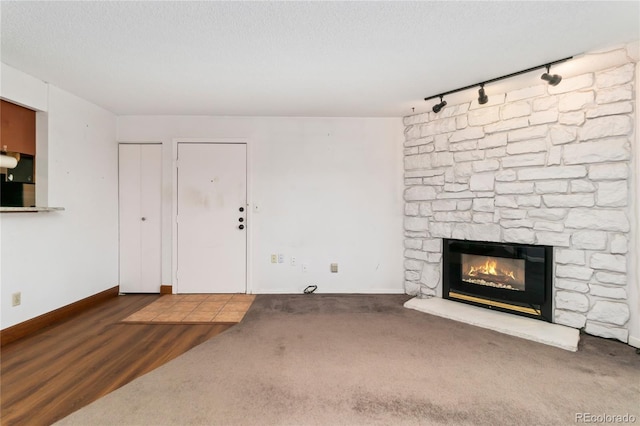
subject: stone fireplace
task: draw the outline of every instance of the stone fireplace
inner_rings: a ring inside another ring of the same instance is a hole
[[[536,75],[519,77],[513,84],[519,87],[500,93],[486,87],[490,102],[480,106],[472,93],[460,104],[453,100],[438,114],[430,112],[405,117],[404,169],[405,173],[405,291],[411,295],[444,297],[451,288],[451,272],[443,274],[443,245],[448,240],[519,244],[554,248],[550,268],[550,305],[545,308],[550,322],[584,330],[588,333],[627,342],[630,316],[629,288],[631,225],[633,219],[631,162],[634,139],[635,78],[637,57],[626,47],[586,55],[568,62],[562,83],[557,86],[549,86]],[[460,263],[469,262],[474,270],[458,280],[469,286],[472,282],[491,268],[489,254],[476,254],[483,259],[459,258]],[[504,272],[494,288],[498,291],[500,283],[517,289],[521,284]]]
[[[552,289],[551,285],[552,259],[552,247],[443,239],[443,298],[542,320],[552,323]]]

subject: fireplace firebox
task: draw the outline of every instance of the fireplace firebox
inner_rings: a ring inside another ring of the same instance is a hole
[[[443,244],[443,294],[444,298],[552,322],[552,247],[517,244],[444,239]]]

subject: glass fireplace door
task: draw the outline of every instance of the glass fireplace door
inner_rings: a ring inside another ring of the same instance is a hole
[[[525,261],[522,259],[513,259],[498,257],[493,257],[470,254],[461,254],[461,275],[462,281],[473,284],[519,291],[525,291]]]

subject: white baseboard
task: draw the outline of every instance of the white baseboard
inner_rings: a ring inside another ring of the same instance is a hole
[[[628,340],[628,344],[636,348],[640,348],[640,337],[630,336],[629,336]]]

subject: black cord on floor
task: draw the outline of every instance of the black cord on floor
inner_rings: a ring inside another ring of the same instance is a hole
[[[310,285],[306,287],[303,292],[305,293],[303,294],[310,294],[314,292],[317,288],[317,285]]]

